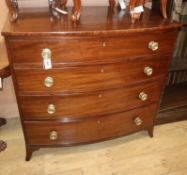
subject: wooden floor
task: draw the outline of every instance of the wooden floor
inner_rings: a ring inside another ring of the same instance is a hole
[[[0,140],[3,139],[8,142],[8,147],[5,151],[0,153],[0,175],[187,175],[187,121],[185,121],[169,124],[156,126],[154,134],[155,134],[154,138],[148,137],[147,133],[143,131],[132,135],[109,141],[88,145],[66,148],[42,149],[34,153],[33,157],[30,162],[25,162],[24,159],[25,153],[24,142],[20,124],[18,119],[10,119],[7,125],[1,128],[0,129]]]

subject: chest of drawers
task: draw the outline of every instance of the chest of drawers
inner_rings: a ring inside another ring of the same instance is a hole
[[[30,14],[20,14],[20,20],[16,23],[11,23],[7,22],[3,31],[5,39],[12,71],[14,85],[24,133],[27,153],[26,160],[30,159],[33,151],[39,148],[47,147],[66,146],[97,142],[121,136],[142,130],[147,130],[150,136],[153,136],[154,119],[159,105],[160,99],[177,34],[180,28],[179,24],[169,20],[165,20],[157,14],[146,10],[141,20],[132,24],[129,14],[119,17],[118,13],[107,16],[107,7],[90,8],[82,8],[82,14],[80,22],[76,24],[72,24],[67,16],[57,21],[50,20],[50,16],[46,13]],[[42,66],[45,58],[52,60],[52,68],[47,70]]]

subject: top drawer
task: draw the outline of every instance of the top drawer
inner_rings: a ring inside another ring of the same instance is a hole
[[[47,48],[51,50],[52,55],[51,58],[53,63],[66,63],[88,61],[98,61],[102,62],[106,60],[134,56],[158,54],[171,52],[173,48],[173,44],[176,38],[176,32],[168,32],[166,33],[149,33],[144,35],[140,34],[128,35],[120,37],[100,38],[93,37],[87,38],[78,38],[42,39],[35,39],[27,37],[23,39],[17,39],[9,40],[9,46],[12,51],[11,55],[14,63],[38,63],[42,64],[43,60],[41,54],[43,49]],[[152,40],[158,43],[158,49],[154,51],[147,47]]]

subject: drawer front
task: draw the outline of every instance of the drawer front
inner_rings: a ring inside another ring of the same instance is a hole
[[[39,69],[20,69],[16,70],[16,75],[18,86],[19,91],[30,92],[44,92],[51,93],[55,92],[72,93],[86,92],[100,90],[104,90],[109,88],[113,88],[131,85],[155,78],[165,74],[168,66],[168,57],[162,57],[164,58],[140,59],[136,61],[131,61],[126,63],[91,66],[84,66],[55,69],[49,70],[47,71]],[[46,80],[51,78],[51,86],[46,85]],[[150,71],[153,73],[150,75]],[[148,69],[146,73],[146,68]]]
[[[103,60],[122,58],[130,56],[159,54],[171,52],[173,48],[173,43],[175,43],[176,36],[175,32],[163,32],[155,33],[135,35],[130,34],[122,37],[100,38],[83,38],[74,39],[62,38],[57,40],[53,39],[48,39],[44,40],[40,39],[35,40],[31,38],[28,38],[24,40],[9,40],[10,49],[14,52],[12,52],[12,58],[14,63],[42,63],[43,59],[41,55],[43,49],[47,48],[51,50],[51,54],[52,54],[51,58],[53,63],[64,63],[94,61],[105,61]],[[159,45],[157,50],[153,51],[147,47],[150,41],[158,42]]]
[[[40,122],[34,121],[26,121],[24,122],[27,139],[27,144],[34,145],[56,145],[60,144],[65,145],[69,145],[85,143],[94,142],[103,140],[124,135],[128,133],[137,131],[152,125],[156,110],[156,105],[152,105],[143,108],[121,113],[118,113],[111,115],[101,117],[93,118],[79,122],[66,123],[62,123],[53,121]]]
[[[114,89],[105,91],[101,91],[94,94],[87,95],[67,96],[19,96],[20,103],[20,107],[22,111],[24,119],[49,119],[51,120],[60,119],[64,121],[76,120],[82,118],[87,118],[96,116],[101,115],[128,110],[145,105],[149,104],[158,100],[160,96],[162,85],[163,84],[156,82],[152,83],[126,88]],[[144,95],[147,94],[147,99],[141,99],[140,94],[142,92],[144,92]]]

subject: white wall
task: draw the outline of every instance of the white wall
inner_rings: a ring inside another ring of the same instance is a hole
[[[5,20],[7,15],[8,9],[7,11],[5,0],[0,0],[0,31],[1,31]],[[0,36],[0,41],[2,41],[2,36]]]
[[[0,117],[11,117],[18,116],[18,111],[16,102],[15,95],[12,83],[11,76],[3,81],[4,89],[3,91],[0,91]],[[7,16],[8,10],[7,11],[5,0],[0,0],[0,31],[2,30],[4,22],[5,22]],[[4,37],[0,36],[0,42],[3,42],[3,38]]]
[[[29,7],[31,6],[36,7],[40,7],[47,6],[48,4],[48,0],[27,0],[23,1],[20,1],[20,6]],[[104,5],[108,5],[108,0],[83,0],[81,1],[83,6],[88,6],[92,5],[99,6]],[[73,0],[69,0],[68,3],[68,5],[72,5]]]

